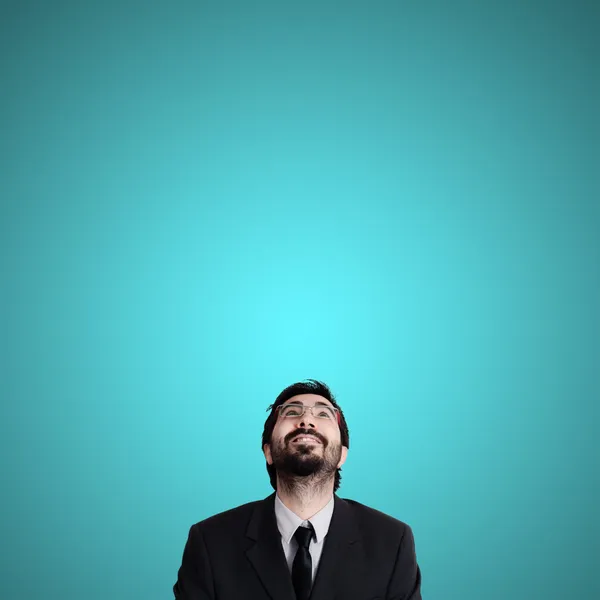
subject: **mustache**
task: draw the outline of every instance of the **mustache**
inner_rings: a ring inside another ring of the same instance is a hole
[[[327,440],[322,435],[317,432],[307,429],[298,429],[289,433],[285,438],[285,443],[287,444],[293,439],[301,435],[306,436],[310,436],[318,439],[323,445],[323,446],[327,445]]]

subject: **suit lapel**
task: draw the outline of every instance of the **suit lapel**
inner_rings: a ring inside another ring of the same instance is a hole
[[[366,580],[364,571],[366,563],[360,530],[354,518],[349,504],[334,494],[334,509],[331,522],[328,531],[311,595],[311,600],[331,600],[336,597],[346,600],[363,597],[362,588]]]
[[[365,572],[366,559],[362,542],[360,530],[348,503],[334,494],[334,510],[322,553],[310,600],[332,600],[337,597],[343,600],[366,597],[363,588],[366,581]],[[256,505],[245,534],[254,542],[246,552],[248,558],[266,590],[273,600],[295,600],[295,594],[282,546],[274,510],[275,493]]]
[[[292,583],[281,542],[281,536],[278,529],[274,510],[275,492],[256,505],[245,534],[255,542],[246,552],[248,558],[252,564],[269,595],[274,600],[295,600],[295,595]]]

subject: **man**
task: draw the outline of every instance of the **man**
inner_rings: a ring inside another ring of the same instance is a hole
[[[174,591],[176,600],[309,600],[421,600],[421,574],[416,559],[413,535],[410,527],[399,520],[354,501],[342,499],[335,494],[340,484],[340,470],[347,457],[349,445],[349,432],[344,415],[329,388],[322,382],[309,380],[288,386],[267,410],[271,411],[264,425],[262,447],[272,485],[276,492],[262,500],[249,503],[211,517],[191,527]]]

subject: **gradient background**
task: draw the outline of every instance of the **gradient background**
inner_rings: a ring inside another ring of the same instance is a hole
[[[0,15],[1,113],[1,459],[1,598],[27,600],[155,600],[170,598],[189,526],[200,519],[272,492],[259,446],[266,408],[286,385],[308,376],[329,382],[347,414],[352,443],[340,493],[394,515],[414,527],[425,600],[599,599],[599,394],[600,277],[598,4],[593,2],[246,2],[2,2]]]

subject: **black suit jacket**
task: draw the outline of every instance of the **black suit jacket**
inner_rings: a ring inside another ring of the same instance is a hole
[[[177,581],[173,588],[176,600],[296,600],[278,529],[274,509],[275,493],[263,500],[252,502],[211,517],[192,526],[185,547]],[[416,559],[413,535],[410,526],[392,517],[354,501],[340,498],[334,494],[334,511],[325,541],[310,600],[421,600],[421,575]]]

